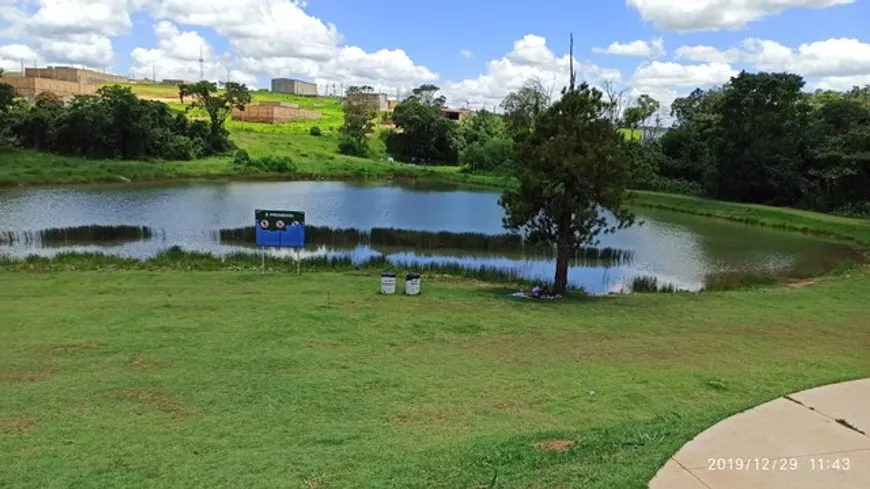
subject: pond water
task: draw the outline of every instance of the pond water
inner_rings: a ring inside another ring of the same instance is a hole
[[[460,190],[443,186],[373,185],[337,182],[213,182],[205,183],[165,185],[125,185],[0,189],[0,231],[29,231],[97,224],[149,226],[155,232],[149,240],[84,246],[42,246],[38,241],[0,245],[0,254],[23,256],[31,254],[47,255],[70,250],[102,251],[126,256],[147,257],[176,244],[184,249],[223,253],[251,248],[221,244],[214,234],[219,229],[252,226],[254,208],[305,210],[308,225],[364,229],[379,227],[416,230],[503,234],[498,192]],[[844,245],[806,236],[675,213],[637,209],[642,224],[602,238],[598,246],[634,250],[632,263],[615,266],[573,266],[568,276],[571,283],[597,295],[620,290],[634,276],[651,275],[681,288],[696,290],[704,286],[707,275],[729,271],[780,272],[796,268],[835,263],[852,257],[852,252]],[[351,249],[319,245],[305,249],[305,256],[348,253],[360,260],[382,253],[395,263],[453,262],[468,267],[493,266],[510,270],[528,278],[552,279],[555,262],[536,253],[485,253],[469,250],[429,251],[361,246]]]

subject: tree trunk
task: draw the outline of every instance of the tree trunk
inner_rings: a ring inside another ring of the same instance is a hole
[[[568,276],[568,269],[571,252],[570,242],[566,236],[561,236],[557,244],[557,254],[556,267],[553,290],[553,294],[558,294],[563,295],[567,292]]]

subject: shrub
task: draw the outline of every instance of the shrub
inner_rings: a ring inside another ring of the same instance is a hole
[[[235,154],[233,162],[234,169],[238,170],[243,169],[249,166],[251,162],[251,159],[247,151],[243,149],[239,149]]]
[[[856,202],[854,203],[850,203],[840,207],[833,211],[833,214],[845,217],[866,219],[870,219],[870,202]]]
[[[514,150],[514,144],[512,140],[504,138],[494,138],[483,142],[475,142],[468,146],[463,152],[461,158],[462,162],[466,164],[470,172],[479,171],[504,171],[513,166]]]
[[[353,139],[352,138],[342,137],[338,148],[340,153],[346,155],[363,157],[368,156],[368,147],[364,142],[360,142]]]
[[[321,136],[322,134],[321,129],[317,126],[313,126],[310,130],[309,132],[311,136]]]
[[[165,159],[179,161],[189,161],[197,158],[201,149],[195,141],[185,136],[176,135],[170,134],[163,146],[161,153]]]
[[[233,163],[233,171],[259,173],[257,172],[276,173],[291,173],[296,171],[296,167],[291,158],[286,156],[266,156],[259,158],[251,158],[245,150],[240,150],[236,152]]]

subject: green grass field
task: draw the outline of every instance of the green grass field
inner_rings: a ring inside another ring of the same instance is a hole
[[[870,375],[870,275],[864,270],[805,288],[691,295],[641,295],[542,303],[509,299],[505,290],[470,281],[447,279],[427,280],[422,297],[378,296],[377,276],[354,273],[295,274],[234,272],[115,272],[7,272],[0,285],[4,313],[0,325],[0,487],[21,488],[278,488],[644,488],[657,469],[687,440],[717,420],[777,396],[813,386]]]

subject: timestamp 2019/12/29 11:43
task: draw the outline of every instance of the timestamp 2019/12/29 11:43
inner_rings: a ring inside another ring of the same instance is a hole
[[[778,458],[759,458],[708,458],[707,463],[707,471],[759,471],[768,472],[779,471],[783,472],[807,470],[816,471],[849,471],[852,465],[851,460],[845,457]]]

